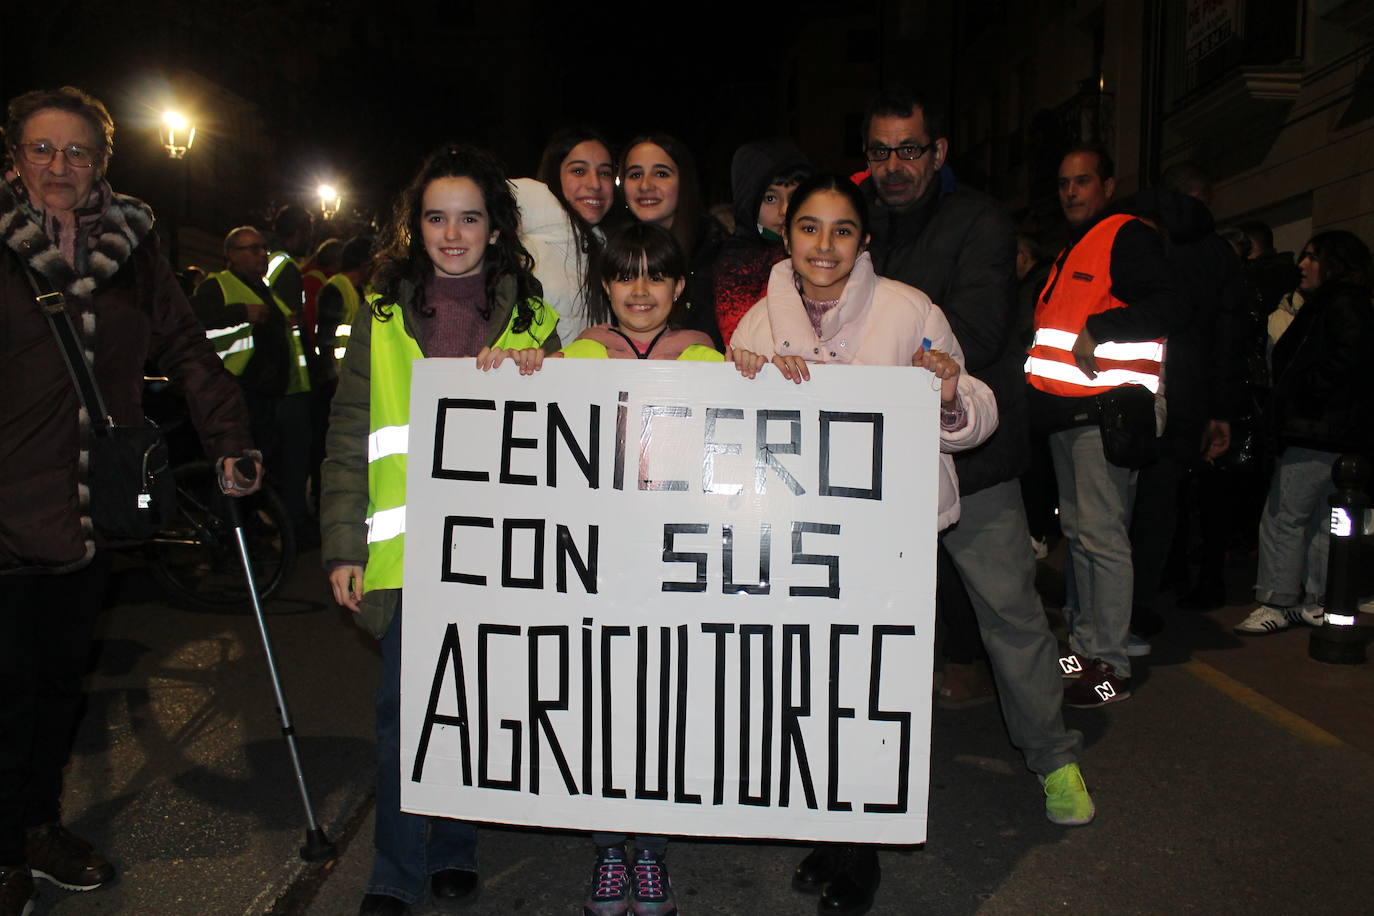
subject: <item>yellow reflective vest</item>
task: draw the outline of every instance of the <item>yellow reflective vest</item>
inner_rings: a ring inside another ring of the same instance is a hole
[[[359,310],[361,299],[357,289],[348,277],[341,273],[336,273],[325,282],[324,287],[331,287],[337,289],[344,307],[334,332],[334,356],[336,363],[341,362],[346,351],[353,324]]]
[[[413,362],[425,358],[414,338],[405,329],[402,310],[391,303],[375,308],[380,296],[374,293],[366,299],[371,307],[370,381],[368,455],[367,564],[364,571],[363,592],[402,587],[403,579],[406,502],[405,489],[410,413],[410,394]],[[550,305],[535,299],[537,317],[528,330],[516,333],[511,326],[518,311],[513,309],[510,320],[495,346],[510,349],[538,347],[555,332],[558,316]],[[379,310],[388,316],[385,321],[378,315]]]
[[[253,324],[245,322],[231,327],[207,330],[207,337],[211,339],[226,367],[232,374],[242,375],[253,354]],[[286,393],[292,394],[311,390],[299,328],[292,326],[292,311],[273,293],[273,303],[283,315],[288,338],[288,350],[292,363],[288,378]],[[225,304],[264,304],[262,298],[250,287],[228,270],[210,275],[219,284]]]

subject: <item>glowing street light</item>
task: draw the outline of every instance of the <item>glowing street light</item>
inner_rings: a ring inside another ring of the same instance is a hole
[[[320,201],[323,220],[329,220],[341,209],[342,197],[334,186],[326,184],[320,184],[317,190]]]
[[[196,132],[194,127],[185,116],[175,111],[167,110],[162,114],[162,125],[159,132],[162,144],[172,159],[182,159],[193,144]]]

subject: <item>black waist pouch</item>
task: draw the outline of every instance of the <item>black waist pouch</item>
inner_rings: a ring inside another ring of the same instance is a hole
[[[1159,454],[1156,430],[1154,395],[1145,387],[1132,384],[1118,387],[1097,396],[1098,417],[1105,456],[1109,462],[1120,467],[1138,469],[1154,462]]]

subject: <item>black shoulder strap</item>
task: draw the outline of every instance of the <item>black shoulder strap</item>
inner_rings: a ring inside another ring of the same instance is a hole
[[[65,306],[65,295],[53,289],[46,279],[24,264],[24,271],[35,294],[35,301],[51,327],[75,386],[97,434],[105,435],[114,423],[107,410],[91,369]]]

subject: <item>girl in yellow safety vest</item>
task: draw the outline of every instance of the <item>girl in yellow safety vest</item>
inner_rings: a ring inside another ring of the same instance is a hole
[[[430,156],[398,202],[391,224],[384,234],[367,309],[360,309],[343,363],[330,417],[322,501],[323,554],[335,600],[358,615],[358,622],[382,640],[383,673],[376,706],[378,769],[374,863],[360,913],[399,913],[430,895],[449,901],[477,893],[476,829],[468,822],[403,813],[400,808],[399,710],[400,706],[401,593],[405,531],[405,483],[412,362],[423,357],[473,357],[512,348],[558,347],[557,314],[536,296],[530,256],[521,243],[518,209],[502,167],[486,153],[468,146],[447,145]]]

